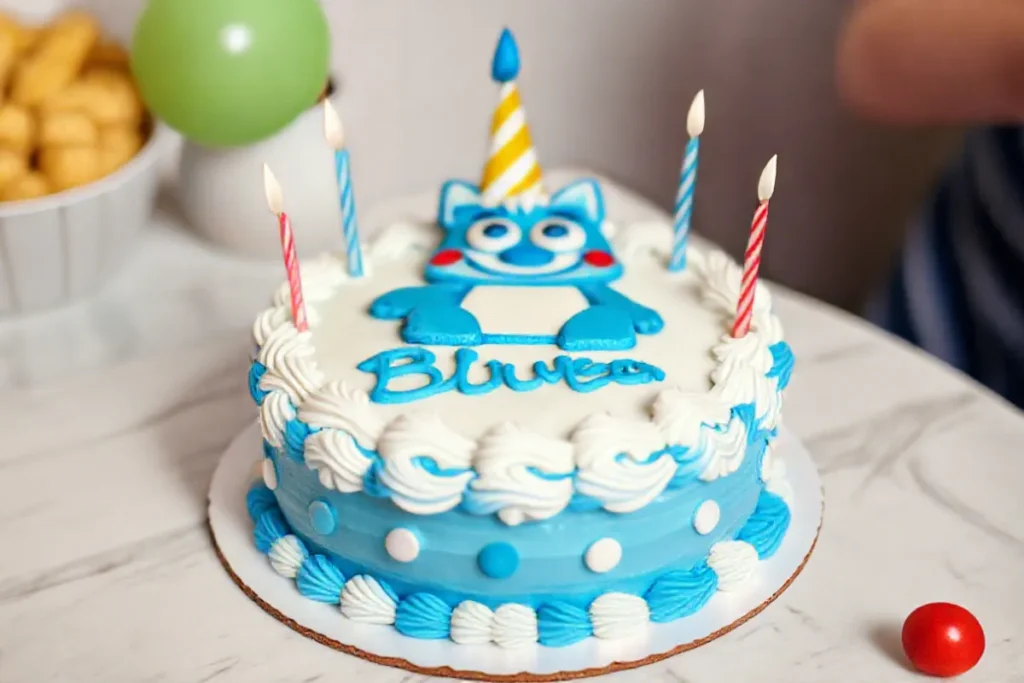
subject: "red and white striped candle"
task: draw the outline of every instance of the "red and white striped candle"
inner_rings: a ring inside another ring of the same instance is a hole
[[[736,317],[733,325],[732,336],[738,338],[746,335],[749,331],[752,319],[757,281],[767,224],[769,204],[775,188],[777,168],[777,155],[772,157],[762,172],[758,186],[759,204],[754,214],[744,260]]]
[[[300,333],[308,330],[308,324],[302,292],[300,269],[290,220],[283,209],[283,195],[281,187],[268,165],[264,164],[264,178],[265,192],[269,208],[278,218],[280,237],[284,262],[287,273],[293,322]]]

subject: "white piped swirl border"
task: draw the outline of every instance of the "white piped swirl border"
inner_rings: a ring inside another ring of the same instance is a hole
[[[479,645],[493,643],[505,649],[516,649],[536,644],[539,640],[538,615],[534,609],[523,604],[507,603],[492,609],[480,603],[468,600],[460,603],[451,611],[448,626],[448,637],[459,645]],[[609,592],[599,595],[589,606],[588,613],[595,638],[612,640],[633,637],[651,622],[651,609],[644,597],[620,592]],[[372,575],[356,575],[344,582],[338,595],[338,605],[342,614],[354,622],[370,625],[392,626],[396,624],[398,606],[395,600]],[[717,576],[717,590],[726,592],[739,591],[757,569],[759,559],[753,546],[741,541],[724,541],[712,546],[707,562],[709,567]],[[272,569],[283,578],[296,579],[309,556],[298,537],[289,533],[274,541],[268,553]]]
[[[274,295],[274,305],[259,315],[253,328],[258,360],[266,369],[258,385],[266,393],[259,412],[264,439],[279,449],[284,444],[286,423],[297,418],[315,430],[304,442],[306,464],[316,471],[324,487],[342,492],[358,492],[373,461],[364,451],[379,452],[383,465],[380,480],[390,488],[396,505],[413,514],[435,514],[457,507],[469,491],[475,503],[493,511],[508,525],[551,518],[566,508],[576,490],[599,501],[610,512],[627,513],[642,508],[662,493],[680,466],[669,453],[651,460],[650,455],[669,446],[688,446],[687,460],[704,482],[734,473],[743,462],[747,444],[746,425],[731,412],[734,406],[753,403],[760,424],[771,430],[778,424],[782,401],[777,379],[766,377],[774,361],[769,347],[783,340],[782,326],[771,310],[771,294],[759,283],[750,334],[737,340],[725,333],[733,317],[741,279],[740,266],[719,250],[706,253],[690,248],[689,263],[705,305],[722,316],[723,339],[711,350],[717,362],[709,392],[689,392],[667,387],[655,399],[650,420],[624,419],[600,413],[589,416],[565,439],[538,434],[521,425],[499,424],[475,442],[447,426],[440,415],[402,415],[388,423],[363,392],[329,379],[316,367],[310,332],[298,333],[289,316],[287,282]],[[412,256],[422,257],[437,244],[436,227],[428,224],[399,223],[384,231],[368,249],[367,263],[375,266]],[[318,306],[335,296],[349,281],[343,261],[330,254],[302,263],[302,282],[310,326],[319,324]],[[646,252],[668,259],[672,230],[667,224],[647,223],[631,226],[617,235],[616,250],[624,261]],[[413,460],[424,455],[433,458],[444,471],[431,473]],[[771,472],[775,488],[784,488],[782,473]]]

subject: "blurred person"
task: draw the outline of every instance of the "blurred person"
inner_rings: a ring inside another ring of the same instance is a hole
[[[1024,408],[1024,125],[1024,3],[1020,0],[862,0],[853,8],[838,47],[839,88],[847,101],[870,118],[896,124],[964,124],[970,126],[960,158],[944,175],[936,191],[912,227],[886,291],[871,304],[867,315],[872,321],[965,372],[1019,406]]]

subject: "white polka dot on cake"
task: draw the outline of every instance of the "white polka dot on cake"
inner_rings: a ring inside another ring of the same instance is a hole
[[[711,533],[717,526],[720,520],[720,509],[717,503],[712,500],[706,500],[698,507],[694,516],[693,525],[697,533],[701,535],[706,535]]]
[[[605,573],[615,568],[619,563],[622,557],[622,548],[619,542],[611,538],[603,538],[592,544],[587,550],[585,556],[585,563],[588,569],[596,573]]]
[[[262,465],[262,475],[264,483],[271,491],[275,490],[278,485],[278,480],[275,463],[269,458],[264,458]]]
[[[389,532],[385,539],[385,547],[390,557],[399,562],[407,563],[413,561],[418,557],[420,550],[420,542],[418,537],[412,530],[405,528],[396,528]]]

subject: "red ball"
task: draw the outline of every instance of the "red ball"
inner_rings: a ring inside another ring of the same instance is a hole
[[[985,647],[985,638],[983,630],[977,619],[966,609],[950,603],[931,603],[915,609],[904,622],[902,633],[902,642],[904,650],[913,665],[923,673],[938,677],[952,677],[965,673],[976,665],[982,657]]]

